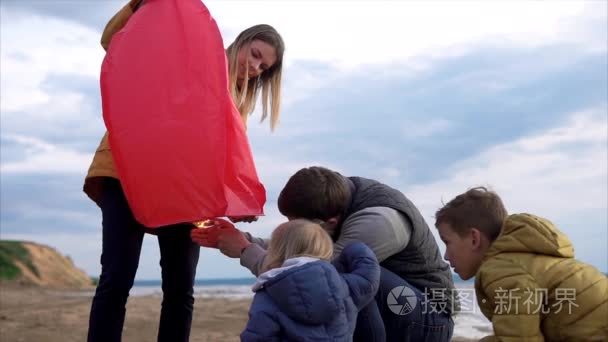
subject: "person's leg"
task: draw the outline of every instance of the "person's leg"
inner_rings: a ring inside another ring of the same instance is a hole
[[[454,323],[451,317],[450,309],[448,306],[447,296],[453,295],[452,291],[447,289],[427,289],[425,293],[422,293],[420,299],[422,303],[421,309],[422,319],[421,324],[416,324],[410,327],[409,332],[413,340],[418,340],[432,342],[449,342],[452,336],[454,327]]]
[[[424,305],[424,294],[415,287],[394,273],[381,266],[380,287],[376,296],[376,302],[385,325],[386,341],[403,341],[438,342],[449,341],[451,328],[453,330],[453,324],[450,325],[450,316],[446,314],[429,313]]]
[[[143,228],[135,220],[118,181],[109,179],[104,182],[104,190],[100,202],[102,213],[102,251],[101,260],[102,270],[92,303],[89,321],[88,342],[102,341],[107,342],[120,341],[125,317],[125,305],[137,271],[144,232]]]
[[[193,289],[200,249],[198,245],[191,240],[190,235],[191,225],[175,225],[159,229],[158,238],[161,254],[162,281],[163,297],[158,337],[158,342],[164,342],[168,341],[177,342],[189,340],[194,301]]]
[[[451,341],[452,339],[453,334],[454,330],[454,322],[451,314],[449,314],[447,326],[448,326],[448,334],[446,342],[447,341]]]
[[[379,310],[376,301],[372,300],[369,304],[360,310],[357,317],[356,327],[354,332],[353,341],[356,342],[382,342],[386,341],[386,335],[383,321]]]

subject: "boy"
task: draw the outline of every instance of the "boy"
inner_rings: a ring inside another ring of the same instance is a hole
[[[436,213],[436,225],[441,239],[446,245],[445,258],[457,274],[465,280],[475,276],[475,289],[478,303],[484,315],[492,322],[495,336],[485,337],[484,341],[608,341],[608,278],[593,267],[575,260],[573,247],[568,238],[546,219],[528,214],[508,215],[499,196],[483,187],[477,187],[454,198]]]

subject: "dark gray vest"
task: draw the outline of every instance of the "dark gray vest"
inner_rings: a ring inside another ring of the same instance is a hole
[[[422,215],[410,200],[405,197],[401,192],[386,185],[373,180],[357,177],[349,177],[351,188],[351,203],[347,211],[342,217],[345,219],[350,215],[360,210],[371,207],[387,207],[397,210],[408,218],[412,226],[412,231],[409,242],[404,249],[383,261],[381,265],[401,277],[424,293],[426,289],[447,289],[444,294],[451,299],[454,286],[452,276],[449,265],[443,260],[436,242]],[[452,300],[447,300],[447,310],[451,311]]]

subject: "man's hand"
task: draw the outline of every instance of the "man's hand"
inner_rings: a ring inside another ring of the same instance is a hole
[[[236,229],[232,223],[222,219],[215,219],[212,224],[208,226],[210,228],[196,229],[191,230],[191,237],[194,242],[205,247],[217,248],[225,255],[232,258],[239,258],[242,250],[249,246],[251,243],[246,239],[244,234],[240,230]]]
[[[256,216],[238,216],[234,217],[228,217],[231,222],[235,223],[242,222],[249,223],[254,222],[258,220],[258,217]]]
[[[250,245],[252,244],[246,239],[244,234],[240,231],[236,229],[231,230],[222,230],[218,236],[217,242],[217,246],[223,254],[229,257],[234,258],[240,258],[242,251]]]

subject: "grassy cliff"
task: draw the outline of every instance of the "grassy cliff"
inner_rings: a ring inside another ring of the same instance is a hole
[[[77,268],[69,257],[63,255],[51,247],[38,244],[32,242],[0,240],[0,281],[5,282],[15,282],[21,284],[25,284],[56,288],[85,288],[93,285],[91,278],[83,271]]]

